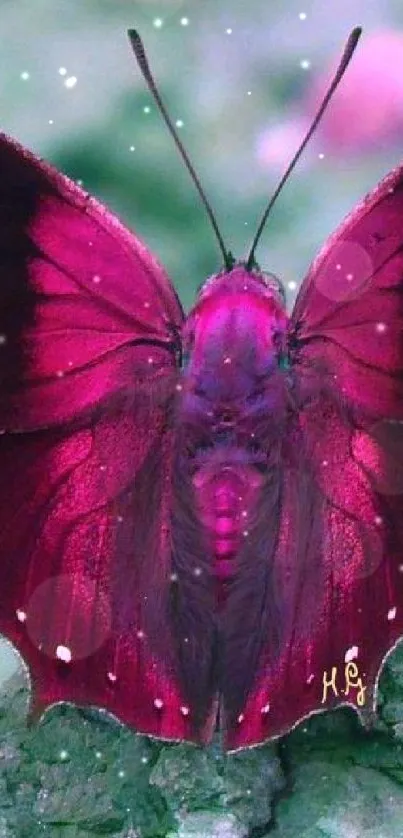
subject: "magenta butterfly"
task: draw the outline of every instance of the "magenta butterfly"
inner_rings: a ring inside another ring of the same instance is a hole
[[[144,734],[164,739],[207,743],[218,724],[225,748],[231,751],[282,735],[308,714],[350,702],[368,723],[374,714],[377,678],[384,658],[403,633],[403,478],[402,474],[403,370],[403,167],[394,170],[329,239],[306,276],[291,316],[287,316],[281,282],[259,269],[253,257],[267,209],[247,262],[234,262],[221,243],[225,267],[205,282],[187,319],[168,277],[145,246],[92,197],[10,139],[1,134],[0,237],[0,630],[19,650],[31,669],[33,716],[61,700],[103,708]],[[351,57],[360,32],[355,30],[311,133]],[[142,70],[162,109],[138,35],[130,34]]]

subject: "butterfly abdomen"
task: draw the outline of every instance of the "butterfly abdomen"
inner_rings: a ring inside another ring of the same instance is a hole
[[[248,453],[242,449],[230,448],[221,445],[213,448],[193,477],[193,481],[201,523],[204,527],[209,545],[214,558],[214,573],[217,579],[224,581],[232,576],[236,569],[236,556],[244,540],[248,534],[248,523],[252,516],[262,481],[262,476],[249,461]]]

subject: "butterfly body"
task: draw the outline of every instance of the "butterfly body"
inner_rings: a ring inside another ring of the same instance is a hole
[[[188,359],[183,374],[179,415],[189,453],[188,462],[202,523],[205,527],[217,577],[222,581],[236,573],[236,556],[242,542],[248,535],[248,527],[262,482],[262,476],[270,467],[270,457],[261,438],[263,422],[272,414],[273,424],[281,422],[286,384],[284,372],[280,368],[280,359],[285,331],[286,317],[279,283],[274,277],[257,272],[249,272],[242,264],[207,280],[186,322],[183,332],[184,353]]]

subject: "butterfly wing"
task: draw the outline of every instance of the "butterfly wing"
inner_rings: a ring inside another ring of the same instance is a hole
[[[273,468],[266,482],[246,558],[254,562],[254,584],[235,590],[228,618],[226,664],[227,680],[235,673],[237,700],[227,696],[227,746],[231,751],[281,735],[309,714],[347,703],[358,709],[364,722],[370,723],[375,709],[377,681],[384,660],[403,633],[403,167],[388,176],[347,219],[325,245],[304,279],[288,328],[289,369],[285,371],[289,400],[282,439],[272,453]],[[255,615],[245,637],[235,629],[236,616],[247,608]],[[254,678],[248,661],[255,661]]]
[[[174,406],[178,371],[179,333],[184,319],[180,303],[165,273],[142,243],[102,206],[73,183],[8,138],[0,134],[0,492],[0,630],[16,646],[30,666],[33,714],[63,700],[104,708],[142,732],[171,740],[194,737],[175,671],[169,615],[171,552],[172,475],[174,451]]]

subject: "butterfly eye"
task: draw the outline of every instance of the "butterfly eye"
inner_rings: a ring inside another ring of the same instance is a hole
[[[280,369],[290,369],[291,365],[291,363],[289,357],[287,353],[284,352],[280,354],[278,363]]]
[[[183,351],[181,355],[181,368],[183,369],[187,367],[189,363],[191,355],[191,353],[189,349],[183,350]]]
[[[275,350],[277,354],[277,359],[278,365],[280,369],[288,369],[290,366],[290,362],[288,354],[285,348],[284,331],[280,330],[273,331],[272,342]]]

